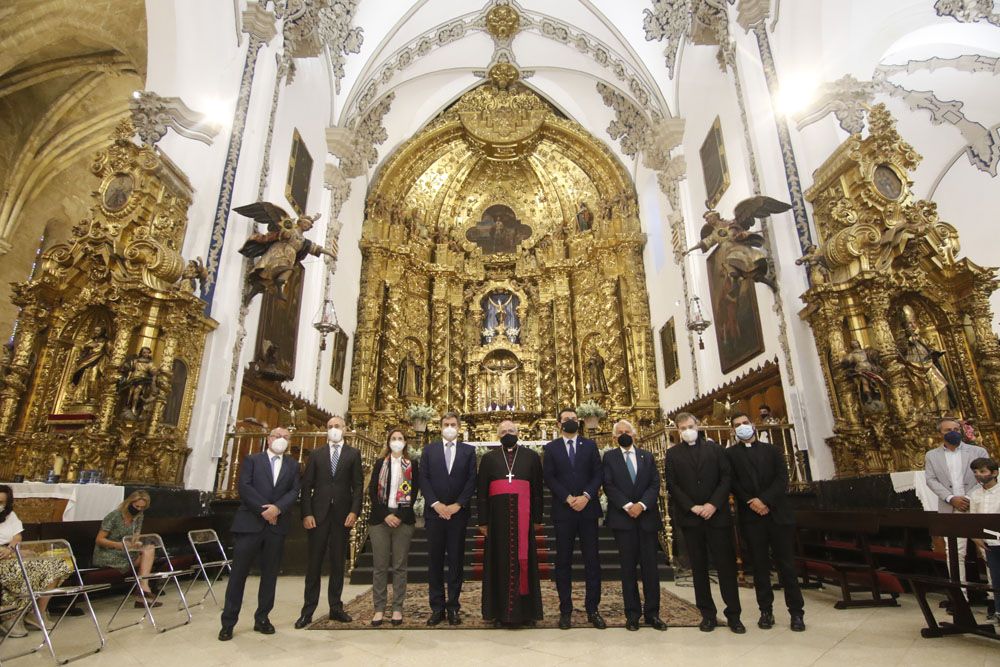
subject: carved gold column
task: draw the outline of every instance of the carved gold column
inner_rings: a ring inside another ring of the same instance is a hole
[[[448,279],[438,275],[434,280],[432,290],[432,298],[430,340],[430,367],[427,379],[430,390],[428,394],[429,401],[440,413],[448,409],[449,359],[449,343],[451,328],[449,318],[450,310],[448,302]]]
[[[401,302],[405,295],[400,283],[388,287],[382,326],[382,341],[380,353],[376,408],[379,412],[400,409],[405,410],[406,406],[402,405],[397,386],[399,367],[401,360]]]
[[[45,315],[45,310],[39,306],[26,304],[15,298],[14,303],[23,307],[18,319],[19,327],[12,358],[3,389],[0,393],[0,433],[9,433],[16,427],[17,407],[24,398],[29,378],[31,359],[41,324]]]
[[[539,348],[540,352],[539,363],[539,369],[540,407],[545,419],[554,419],[556,410],[560,408],[558,404],[556,389],[556,347],[554,325],[552,314],[553,302],[553,290],[544,285],[539,290],[538,328]]]
[[[364,259],[358,306],[358,324],[355,334],[355,344],[351,375],[351,405],[352,419],[360,418],[360,415],[373,412],[375,408],[376,379],[378,360],[378,352],[381,341],[381,325],[383,303],[385,255],[380,248],[374,246],[364,239],[361,244],[364,255]]]
[[[134,323],[139,317],[139,309],[135,304],[125,303],[115,310],[115,335],[112,345],[109,363],[107,367],[113,373],[122,366],[129,353],[129,345],[132,335],[130,323]],[[115,379],[111,377],[112,381],[105,384],[99,400],[99,408],[97,424],[97,431],[104,433],[108,432],[114,418],[114,411],[118,397]]]
[[[463,335],[464,330],[463,323],[463,308],[459,295],[459,305],[452,304],[450,308],[450,323],[451,327],[450,338],[450,373],[448,387],[449,391],[447,404],[442,408],[460,411],[465,410],[466,396],[465,386],[468,379],[463,372],[465,364],[465,350],[466,342]]]
[[[553,312],[554,326],[553,333],[555,345],[555,393],[558,409],[577,405],[577,397],[576,362],[574,352],[574,326],[571,309],[569,278],[564,272],[557,272],[553,278],[554,286]]]
[[[997,421],[1000,416],[1000,345],[992,328],[992,312],[989,302],[989,298],[995,287],[992,280],[978,281],[973,289],[959,305],[962,313],[967,314],[971,322],[975,339],[974,346],[975,363],[992,415],[992,420]]]

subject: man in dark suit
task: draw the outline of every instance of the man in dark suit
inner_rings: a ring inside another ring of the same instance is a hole
[[[231,530],[235,539],[232,569],[227,587],[218,638],[221,642],[230,640],[241,609],[247,576],[254,562],[258,560],[261,573],[258,592],[258,605],[254,615],[254,631],[269,635],[276,632],[268,617],[274,605],[275,589],[285,539],[291,520],[290,511],[298,496],[300,487],[298,467],[295,461],[284,457],[290,433],[281,427],[271,431],[267,439],[267,450],[247,457],[240,468],[239,485],[240,505],[235,515]]]
[[[760,615],[758,626],[764,630],[774,627],[773,605],[774,597],[770,577],[772,552],[790,618],[792,631],[804,631],[804,603],[794,564],[794,514],[786,494],[788,481],[786,463],[782,451],[775,445],[759,441],[756,430],[745,413],[738,412],[729,417],[737,442],[726,451],[732,470],[732,488],[737,501],[737,512],[743,541],[751,558],[754,584]]]
[[[349,622],[353,619],[344,611],[341,597],[344,581],[344,568],[350,533],[361,511],[364,490],[360,451],[344,442],[345,420],[339,416],[333,416],[328,422],[328,445],[314,449],[309,456],[302,482],[302,504],[303,524],[308,534],[308,558],[303,607],[294,628],[300,629],[309,625],[319,600],[322,567],[328,548],[330,552],[330,572],[328,586],[329,618],[341,622]]]
[[[425,529],[429,551],[429,600],[432,613],[426,624],[434,627],[444,620],[446,612],[449,625],[461,624],[459,599],[464,578],[464,551],[466,531],[470,517],[470,507],[476,488],[476,476],[477,466],[475,448],[459,440],[459,416],[453,412],[447,412],[441,418],[442,438],[427,445],[422,452],[419,466],[420,488],[425,500]],[[447,587],[447,599],[445,595],[445,562],[448,566]]]
[[[682,442],[667,450],[665,466],[665,478],[675,521],[681,526],[691,565],[697,606],[704,617],[699,627],[703,632],[711,632],[718,624],[716,617],[717,609],[712,596],[709,578],[709,553],[716,566],[721,594],[726,605],[725,614],[729,628],[736,634],[747,632],[740,619],[741,613],[729,502],[731,475],[728,459],[722,447],[704,436],[698,429],[698,420],[690,413],[679,413],[675,418]]]
[[[579,422],[574,408],[563,408],[557,416],[562,436],[544,445],[543,470],[545,482],[552,494],[552,516],[556,538],[556,561],[554,575],[560,601],[560,629],[570,629],[573,608],[572,599],[572,557],[577,537],[580,539],[586,581],[585,607],[589,622],[596,628],[603,629],[607,627],[598,609],[601,597],[601,576],[598,547],[598,522],[602,515],[598,494],[603,478],[601,462],[596,443],[579,435]]]
[[[668,629],[666,623],[659,617],[660,605],[660,581],[658,569],[658,532],[662,525],[658,508],[660,476],[652,453],[635,447],[635,431],[631,423],[622,419],[613,426],[613,437],[618,447],[606,453],[603,459],[604,489],[608,499],[608,510],[606,525],[613,531],[621,563],[621,579],[627,631],[638,631],[640,611],[647,625],[661,631]],[[642,568],[644,606],[640,600],[637,579],[637,566]]]

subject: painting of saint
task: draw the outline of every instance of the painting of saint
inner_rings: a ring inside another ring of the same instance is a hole
[[[500,204],[496,204],[489,207],[484,211],[480,221],[466,232],[466,238],[480,247],[484,254],[511,253],[516,252],[518,245],[524,240],[530,237],[532,233],[531,227],[520,222],[510,207]]]
[[[742,280],[731,277],[718,252],[713,252],[709,257],[707,263],[711,300],[714,318],[714,327],[719,350],[721,370],[724,374],[736,369],[754,357],[764,352],[764,344],[754,283],[749,280]]]

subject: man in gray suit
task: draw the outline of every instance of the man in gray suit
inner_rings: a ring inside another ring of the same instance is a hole
[[[938,429],[942,437],[942,445],[925,453],[925,473],[927,486],[938,496],[938,511],[942,513],[969,512],[970,502],[968,496],[977,484],[974,472],[970,468],[971,462],[980,457],[987,457],[988,453],[984,448],[964,442],[961,423],[954,418],[944,417],[938,421]],[[960,578],[965,579],[965,559],[967,548],[967,539],[960,539],[958,543]]]

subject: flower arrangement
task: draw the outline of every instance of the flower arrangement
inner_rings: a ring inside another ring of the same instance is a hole
[[[406,411],[406,418],[411,421],[422,421],[427,422],[433,419],[435,415],[435,410],[431,406],[424,404],[411,404]]]
[[[602,408],[598,403],[592,400],[589,400],[582,403],[576,407],[576,414],[581,418],[594,417],[598,419],[601,419],[607,416],[607,411]]]

